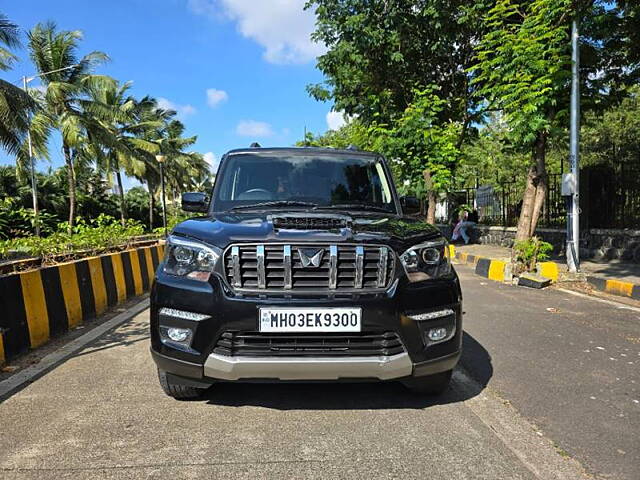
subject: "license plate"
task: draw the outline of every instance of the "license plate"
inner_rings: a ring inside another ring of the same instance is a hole
[[[259,331],[264,332],[361,332],[361,308],[272,308],[259,308]]]

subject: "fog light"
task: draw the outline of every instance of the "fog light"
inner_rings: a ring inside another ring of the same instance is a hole
[[[167,329],[167,335],[170,340],[181,343],[185,342],[190,338],[191,330],[184,328],[178,328],[172,327]]]
[[[438,327],[440,328],[433,328],[429,330],[427,335],[430,341],[433,342],[437,342],[441,341],[446,338],[448,333],[446,328],[442,327]]]

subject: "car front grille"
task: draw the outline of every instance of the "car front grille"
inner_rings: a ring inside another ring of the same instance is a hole
[[[405,348],[397,334],[393,332],[366,332],[345,334],[341,333],[325,333],[319,334],[239,332],[225,332],[220,336],[213,353],[228,356],[241,356],[256,357],[271,356],[292,357],[309,356],[389,356],[405,352]]]
[[[256,292],[275,291],[366,291],[387,289],[393,279],[395,264],[395,256],[389,247],[368,245],[324,245],[302,244],[298,245],[274,244],[240,244],[231,246],[226,250],[224,259],[225,273],[228,282],[235,290]]]

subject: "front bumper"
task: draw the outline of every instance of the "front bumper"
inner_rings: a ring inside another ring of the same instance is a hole
[[[153,288],[151,300],[151,347],[152,355],[158,367],[174,376],[174,380],[196,381],[204,384],[216,381],[255,380],[308,381],[331,381],[347,379],[378,380],[389,380],[436,374],[454,368],[460,356],[462,339],[462,313],[460,288],[455,274],[449,279],[411,284],[402,280],[386,293],[356,296],[352,298],[317,298],[313,299],[240,297],[226,291],[223,283],[214,277],[207,283],[189,282],[159,273]],[[230,356],[213,353],[218,339],[226,331],[256,331],[258,323],[258,308],[273,305],[293,307],[316,307],[357,306],[362,308],[363,331],[392,331],[398,333],[406,352],[388,356],[355,356],[333,357],[322,356],[268,357]],[[159,310],[163,307],[207,314],[211,319],[202,322],[176,321],[178,327],[190,326],[194,332],[191,352],[179,351],[161,343],[159,335]],[[432,311],[447,307],[455,312],[456,333],[452,339],[440,344],[426,346],[424,339],[425,330],[435,323],[430,321],[417,322],[410,318],[410,313]]]
[[[207,359],[204,365],[204,376],[226,380],[272,379],[277,380],[335,380],[353,378],[387,380],[408,376],[412,374],[413,365],[408,354],[404,353],[390,356],[368,357],[229,357],[213,353]]]

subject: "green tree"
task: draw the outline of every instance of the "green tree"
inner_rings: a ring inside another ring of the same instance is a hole
[[[533,149],[533,160],[528,173],[516,240],[530,238],[535,230],[547,191],[547,176],[545,160],[547,142],[552,129],[558,128],[559,112],[558,98],[566,93],[566,87],[570,78],[570,54],[569,27],[566,18],[570,12],[571,0],[537,0],[522,2],[515,0],[498,0],[486,19],[489,30],[480,43],[477,56],[478,62],[472,69],[475,75],[474,83],[482,85],[480,93],[487,98],[490,107],[501,111],[510,128],[510,140],[524,150]]]
[[[186,150],[195,143],[197,137],[184,137],[185,126],[179,121],[175,119],[176,111],[158,108],[156,99],[146,98],[137,106],[136,117],[140,128],[136,130],[136,137],[131,139],[131,145],[135,152],[137,160],[143,163],[141,167],[129,173],[147,186],[149,194],[149,226],[153,229],[156,198],[160,184],[160,177],[159,166],[155,156],[160,153],[166,157],[166,162],[163,167],[165,178],[166,192],[175,200],[179,193],[190,190],[205,184],[210,178],[209,166],[200,153]]]
[[[333,101],[335,109],[357,116],[366,124],[375,121],[388,123],[403,112],[413,101],[413,93],[430,85],[438,85],[441,98],[446,101],[439,113],[439,122],[458,121],[462,124],[460,143],[468,125],[476,119],[476,102],[466,69],[471,66],[474,55],[474,45],[483,28],[481,18],[488,0],[388,0],[380,3],[367,0],[310,0],[306,6],[316,10],[317,25],[312,38],[328,46],[328,51],[319,57],[317,65],[326,78],[325,83],[308,86],[309,93],[317,99]]]
[[[62,148],[68,173],[69,213],[69,230],[73,228],[76,206],[76,155],[87,142],[111,143],[110,134],[97,120],[89,106],[88,92],[111,87],[115,81],[109,77],[92,74],[95,66],[107,60],[107,55],[101,52],[92,52],[78,59],[77,53],[82,34],[78,31],[58,31],[54,23],[37,24],[28,34],[28,45],[31,59],[36,67],[46,88],[43,100],[44,108],[34,117],[33,125],[38,126],[45,125],[60,131],[62,138]],[[41,129],[33,135],[41,152],[46,150],[48,132]]]
[[[547,192],[547,172],[546,157],[550,142],[564,134],[568,121],[568,107],[571,64],[570,24],[574,16],[579,16],[582,26],[583,61],[581,68],[584,96],[583,109],[603,108],[627,94],[627,85],[640,77],[640,66],[637,44],[639,39],[638,3],[625,1],[611,2],[601,0],[589,1],[557,0],[497,0],[484,19],[485,33],[478,44],[476,61],[470,70],[474,77],[472,83],[479,87],[477,93],[486,103],[486,109],[501,111],[509,129],[508,142],[521,152],[529,152],[531,156],[516,239],[521,240],[531,237],[535,231]]]
[[[582,165],[597,165],[608,164],[614,166],[624,163],[629,164],[633,162],[640,164],[640,85],[630,89],[630,96],[626,98],[618,105],[601,112],[588,112],[585,116],[581,136]]]
[[[296,142],[296,146],[328,147],[340,149],[344,149],[352,145],[364,150],[373,149],[369,129],[358,119],[353,119],[336,130],[329,130],[323,134],[315,136],[310,132],[307,132],[307,139]]]
[[[29,125],[29,115],[35,111],[36,105],[27,93],[4,79],[0,79],[0,145],[8,152],[14,154],[18,152]],[[0,71],[9,71],[17,57],[11,52],[20,46],[19,28],[4,15],[0,13]]]
[[[100,169],[106,172],[108,176],[115,175],[118,191],[121,223],[124,227],[127,210],[122,178],[122,170],[129,176],[143,175],[145,168],[146,155],[149,150],[154,150],[154,144],[146,143],[141,137],[146,129],[162,125],[160,119],[152,120],[140,120],[140,114],[150,100],[147,96],[139,101],[127,94],[132,83],[128,82],[121,85],[116,83],[89,90],[89,100],[79,100],[82,107],[87,111],[92,113],[101,127],[108,134],[101,137],[105,142],[101,144],[97,141],[89,142],[82,146],[88,156],[95,159]]]
[[[446,105],[446,101],[438,96],[435,88],[431,87],[414,93],[414,102],[407,107],[400,118],[390,125],[375,125],[371,128],[375,150],[383,152],[390,160],[397,178],[407,179],[415,186],[420,185],[424,187],[417,190],[426,192],[428,201],[427,222],[434,224],[436,203],[438,194],[447,192],[452,184],[453,172],[460,156],[457,144],[462,126],[454,121],[443,125],[438,122],[439,115]]]

